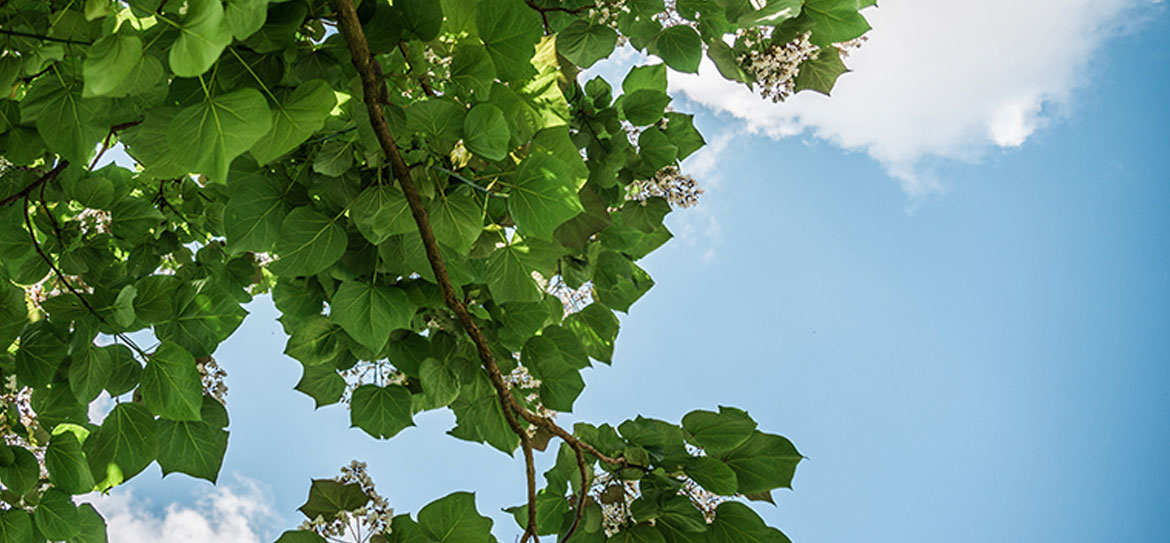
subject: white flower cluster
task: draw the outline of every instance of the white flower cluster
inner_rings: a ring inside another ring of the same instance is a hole
[[[93,233],[106,234],[110,233],[111,213],[107,211],[98,209],[85,208],[75,217],[80,223],[82,234],[88,234]]]
[[[602,524],[607,536],[612,536],[620,531],[623,527],[627,525],[631,517],[630,506],[640,494],[638,481],[620,480],[607,472],[596,472],[590,490],[593,498],[602,508]]]
[[[693,480],[687,477],[682,480],[683,487],[679,494],[689,498],[694,505],[702,512],[707,523],[714,522],[716,509],[718,505],[731,499],[726,497],[714,494],[703,488]]]
[[[310,530],[331,541],[344,541],[350,543],[368,543],[374,541],[384,541],[385,535],[389,534],[394,511],[389,505],[388,500],[377,492],[374,484],[367,472],[367,464],[354,460],[348,465],[341,468],[341,475],[333,479],[344,484],[358,483],[362,491],[370,500],[365,506],[349,512],[341,511],[333,519],[325,519],[322,515],[302,523],[298,530]]]
[[[741,34],[744,45],[750,49],[737,59],[740,66],[754,77],[757,92],[763,97],[776,102],[782,102],[792,95],[800,64],[812,57],[819,51],[818,47],[810,43],[808,32],[798,38],[782,45],[767,43],[767,33],[758,31],[753,35],[748,30]]]
[[[212,356],[196,357],[196,368],[200,375],[204,394],[210,396],[222,405],[226,405],[226,400],[228,388],[225,382],[227,374],[225,370],[217,364],[216,360]]]
[[[626,5],[626,0],[600,0],[596,2],[594,7],[589,10],[588,17],[593,20],[596,24],[609,27],[617,30],[619,18],[624,14],[629,12],[629,8]],[[619,32],[618,46],[623,46],[626,42],[626,37]]]
[[[571,288],[559,274],[547,279],[538,272],[533,271],[532,277],[542,291],[555,296],[560,300],[564,309],[564,318],[583,309],[594,301],[596,297],[592,282],[586,282],[576,289]]]
[[[3,382],[3,392],[0,396],[0,434],[3,438],[3,445],[21,447],[32,453],[38,462],[41,480],[47,481],[48,473],[45,464],[45,456],[49,435],[40,425],[36,415],[31,406],[32,389],[28,387],[18,387],[15,375],[8,375]],[[38,487],[38,494],[44,492],[48,487]]]
[[[635,181],[630,187],[627,198],[631,200],[643,200],[653,197],[661,197],[667,200],[673,207],[687,208],[696,205],[700,196],[704,191],[693,177],[682,173],[676,166],[667,166],[657,171],[653,179]]]

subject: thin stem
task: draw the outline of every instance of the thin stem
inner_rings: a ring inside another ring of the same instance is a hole
[[[83,45],[91,45],[92,42],[74,40],[65,38],[59,38],[50,36],[5,29],[0,29],[0,35],[23,37],[63,43]]]

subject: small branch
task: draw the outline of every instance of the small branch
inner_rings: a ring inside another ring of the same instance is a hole
[[[0,29],[0,35],[4,35],[20,37],[24,37],[64,43],[83,45],[91,45],[92,42],[74,40],[65,38],[60,38],[12,30]]]
[[[539,539],[537,531],[536,516],[536,478],[534,460],[531,444],[527,439],[522,439],[522,447],[525,459],[526,469],[527,493],[527,525],[519,543],[525,543],[531,538],[534,542],[538,543]]]
[[[134,121],[112,126],[103,141],[101,148],[89,165],[88,169],[92,171],[106,151],[108,151],[110,147],[112,137],[118,132],[127,128],[140,124],[143,121]]]
[[[583,452],[581,448],[573,448],[576,454],[576,458],[581,478],[581,482],[577,507],[574,513],[574,519],[570,527],[563,538],[560,539],[560,543],[565,543],[575,532],[579,525],[582,518],[585,505],[585,500],[587,496],[588,485],[587,464]]]
[[[51,170],[33,182],[16,193],[0,201],[0,207],[5,206],[22,198],[26,198],[33,190],[57,177],[69,164],[67,161],[62,160]]]

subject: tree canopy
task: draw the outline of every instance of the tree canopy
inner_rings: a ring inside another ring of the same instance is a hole
[[[676,423],[637,416],[619,424],[559,426],[554,413],[570,412],[585,386],[580,370],[612,361],[619,319],[655,283],[637,262],[673,237],[662,221],[674,208],[693,204],[698,191],[679,163],[705,145],[690,115],[672,110],[668,72],[695,73],[705,55],[722,75],[777,101],[804,89],[827,93],[845,69],[841,54],[870,28],[861,13],[870,0],[10,0],[0,3],[0,89],[0,333],[4,445],[0,449],[0,543],[105,542],[105,521],[91,505],[76,505],[72,496],[121,485],[151,465],[215,482],[230,438],[222,370],[213,355],[246,317],[245,303],[270,293],[288,337],[284,353],[304,366],[297,389],[321,406],[348,403],[352,424],[379,440],[395,437],[423,410],[450,409],[458,420],[450,435],[525,457],[527,501],[512,510],[525,540],[554,535],[561,541],[696,542],[788,541],[736,497],[770,501],[773,489],[788,488],[802,456],[786,438],[761,430],[746,411],[730,407],[692,411]],[[301,527],[282,534],[279,543],[317,542],[339,538],[348,522],[363,524],[370,541],[455,543],[493,541],[491,520],[479,514],[472,493],[448,494],[414,513],[393,515],[358,463],[337,478],[312,480]],[[652,58],[616,82],[581,74],[622,46]],[[117,404],[100,423],[89,419],[88,406],[105,391]],[[556,464],[538,480],[533,455],[552,446]],[[103,165],[102,155],[119,146],[134,166]]]

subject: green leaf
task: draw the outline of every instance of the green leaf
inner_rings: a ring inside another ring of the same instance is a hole
[[[858,11],[859,6],[857,0],[805,0],[804,13],[809,19],[813,26],[810,41],[814,44],[824,48],[836,43],[846,42],[861,36],[869,30],[870,26],[864,17]]]
[[[34,513],[34,519],[37,531],[50,540],[55,541],[62,541],[75,537],[81,533],[78,511],[69,494],[56,488],[50,488],[42,495],[41,500]]]
[[[667,28],[660,32],[651,45],[651,50],[664,60],[667,66],[677,71],[687,73],[697,73],[702,55],[702,42],[700,37],[694,29],[686,25],[675,25]]]
[[[407,130],[421,135],[441,152],[446,152],[464,135],[463,126],[466,113],[462,106],[448,99],[434,98],[413,103],[406,109]]]
[[[266,101],[259,91],[251,88],[243,88],[226,94],[209,96],[205,100],[184,109],[175,117],[167,132],[168,140],[179,163],[185,165],[190,171],[202,173],[213,180],[223,182],[227,180],[230,163],[236,157],[242,154],[269,132],[272,125],[272,118]]]
[[[326,317],[319,315],[314,315],[298,323],[291,333],[284,352],[288,355],[300,361],[307,366],[321,365],[333,361],[344,349],[343,341],[339,336],[343,334],[341,328],[335,325]]]
[[[463,132],[465,136],[465,144],[468,150],[477,155],[491,161],[500,161],[507,157],[511,135],[507,122],[501,109],[494,105],[485,103],[477,105],[470,110],[464,119]]]
[[[225,20],[235,38],[242,41],[260,29],[266,21],[268,0],[227,0],[225,12]]]
[[[456,47],[450,69],[450,76],[453,83],[462,87],[473,97],[479,100],[488,98],[496,74],[494,66],[486,51],[477,45],[462,44]]]
[[[34,387],[42,387],[48,384],[67,355],[67,345],[58,338],[46,324],[40,323],[28,327],[21,336],[20,347],[15,356],[15,374],[22,383]]]
[[[0,511],[0,540],[4,543],[39,543],[36,539],[31,517],[29,513],[23,510],[17,509],[9,509],[11,510]]]
[[[314,158],[313,171],[332,177],[338,177],[350,169],[352,165],[354,152],[353,143],[347,140],[337,139],[331,139],[321,146]]]
[[[251,147],[250,151],[259,165],[264,165],[296,148],[317,131],[321,129],[336,104],[336,97],[330,85],[321,79],[314,79],[298,85],[293,91],[280,93],[272,111],[272,124],[270,130]]]
[[[726,79],[737,82],[746,83],[753,81],[752,76],[748,74],[738,62],[734,52],[730,46],[720,40],[713,40],[708,44],[707,54],[708,58],[713,62],[720,74]]]
[[[752,436],[757,426],[755,421],[744,411],[734,408],[720,406],[719,413],[700,410],[693,411],[684,416],[682,420],[682,426],[689,434],[689,440],[712,453],[729,451],[739,446]]]
[[[612,53],[617,43],[618,35],[613,29],[603,25],[589,23],[584,20],[578,19],[562,30],[557,34],[556,43],[558,52],[570,61],[582,68],[588,68],[598,61],[607,57]]]
[[[89,344],[82,351],[73,353],[68,373],[68,377],[70,388],[79,402],[87,404],[95,399],[106,386],[113,369],[113,362],[110,357],[110,351]]]
[[[523,0],[497,0],[490,2],[480,2],[476,9],[476,29],[485,49],[492,61],[501,80],[506,82],[523,80],[536,74],[530,60],[534,54],[536,45],[541,39],[541,20],[539,14],[524,4]]]
[[[487,543],[493,540],[491,533],[492,520],[479,514],[475,507],[475,494],[468,492],[456,492],[422,507],[418,514],[418,524],[424,533],[437,543]]]
[[[624,95],[621,102],[622,111],[628,121],[637,126],[647,126],[655,123],[663,117],[666,107],[672,99],[663,92],[656,90],[640,89]]]
[[[458,397],[460,390],[460,382],[457,375],[448,367],[435,358],[426,358],[419,369],[420,381],[426,401],[426,408],[432,409],[449,405]]]
[[[163,341],[150,357],[143,372],[141,380],[141,392],[146,405],[154,413],[165,418],[178,421],[200,421],[200,410],[202,402],[202,381],[195,365],[194,357],[182,347],[169,341]]]
[[[303,366],[303,375],[296,385],[295,389],[313,398],[315,403],[315,408],[319,408],[339,401],[346,387],[346,382],[336,371],[333,367],[326,365],[307,365]]]
[[[603,362],[611,363],[614,345],[619,328],[619,321],[610,309],[599,302],[593,302],[582,310],[569,316],[565,322],[566,328],[575,333],[581,342],[588,356]]]
[[[711,542],[771,543],[766,525],[760,517],[746,505],[733,501],[728,501],[720,504],[716,509],[716,520],[707,527]]]
[[[25,302],[25,295],[23,290],[5,281],[0,281],[0,350],[4,350],[11,345],[28,321],[28,308]]]
[[[232,254],[238,254],[248,250],[261,252],[270,250],[279,238],[279,233],[283,222],[288,212],[288,205],[285,200],[286,189],[279,180],[267,176],[250,176],[245,182],[228,184],[235,189],[224,210],[224,229],[228,242],[228,251]]]
[[[52,436],[45,454],[45,464],[49,474],[49,479],[55,486],[72,494],[81,494],[93,490],[95,481],[82,450],[82,446],[75,434],[67,431],[61,431]]]
[[[186,15],[179,25],[180,34],[170,49],[169,62],[172,70],[178,77],[195,77],[207,71],[217,59],[232,39],[232,28],[224,19],[224,12],[220,0],[188,0]]]
[[[138,293],[134,300],[134,310],[136,316],[146,322],[154,323],[169,320],[174,312],[176,291],[183,285],[182,281],[172,275],[149,275],[140,279],[134,284]]]
[[[639,153],[646,165],[656,171],[666,166],[674,164],[678,156],[678,148],[672,143],[663,131],[655,127],[651,127],[644,130],[640,135],[638,141]]]
[[[736,472],[739,492],[746,495],[770,491],[776,488],[791,488],[791,481],[797,465],[803,458],[790,441],[781,436],[756,431],[748,440],[734,450],[722,455],[722,460]]]
[[[108,133],[108,125],[103,123],[108,101],[100,98],[82,98],[82,83],[73,78],[55,71],[35,79],[21,102],[21,118],[24,123],[35,122],[37,131],[48,147],[70,161],[76,163],[85,163],[94,154],[96,145]],[[13,143],[10,135],[9,146]]]
[[[487,443],[504,452],[510,454],[519,446],[519,438],[512,431],[505,418],[497,395],[487,376],[481,371],[477,371],[474,378],[461,386],[460,396],[451,406],[457,417],[458,426],[449,433],[456,438]]]
[[[142,60],[143,47],[140,37],[125,31],[101,38],[88,48],[83,66],[84,83],[83,96],[87,97],[98,96],[113,96]]]
[[[444,194],[438,194],[428,207],[428,214],[436,239],[441,243],[461,253],[467,253],[483,229],[483,208],[468,191],[459,190]]]
[[[556,411],[571,412],[573,403],[584,389],[584,382],[577,369],[563,359],[555,343],[544,336],[534,336],[526,342],[521,353],[521,360],[542,383],[539,390],[541,399],[545,406]]]
[[[583,369],[591,365],[581,342],[575,334],[562,326],[554,324],[544,328],[541,332],[541,336],[552,341],[561,359],[568,365],[577,370]]]
[[[86,503],[81,505],[77,508],[78,514],[78,525],[80,533],[69,541],[69,543],[108,543],[105,519],[96,511],[92,505]]]
[[[180,472],[216,483],[228,442],[228,432],[203,421],[181,421],[159,420],[158,425],[159,438],[158,449],[158,462],[164,476],[173,472]]]
[[[816,57],[806,60],[799,66],[799,70],[795,79],[795,91],[811,90],[829,96],[838,78],[849,71],[840,58],[840,51],[834,47],[820,50]]]
[[[665,133],[669,139],[678,149],[678,159],[683,160],[707,144],[693,123],[693,115],[672,112],[665,115],[668,121]]]
[[[577,193],[578,188],[573,181],[575,177],[564,162],[547,154],[533,154],[524,159],[519,166],[515,185],[509,194],[508,208],[517,224],[520,234],[551,241],[554,229],[584,210]]]
[[[141,198],[120,198],[112,205],[110,230],[115,236],[124,240],[135,242],[147,236],[151,230],[165,220],[165,216],[148,201]]]
[[[38,482],[40,475],[40,469],[38,460],[33,454],[21,446],[6,446],[13,455],[13,461],[8,465],[0,467],[0,480],[7,489],[19,495],[29,492]]]
[[[320,516],[330,521],[338,512],[347,511],[353,511],[369,503],[369,497],[363,492],[360,483],[346,483],[325,479],[317,479],[312,481],[307,502],[297,509],[311,520]]]
[[[376,438],[388,439],[406,428],[415,425],[412,421],[412,400],[410,392],[404,387],[397,385],[382,387],[366,383],[353,391],[351,402],[351,426],[360,428]]]
[[[612,251],[607,251],[600,254],[594,276],[594,283],[597,296],[600,301],[611,308],[621,311],[627,311],[629,307],[650,289],[655,284],[646,272],[623,256]]]
[[[626,94],[631,94],[639,90],[651,90],[665,93],[667,90],[666,64],[653,64],[651,65],[638,66],[631,68],[623,80],[622,85],[622,91]]]
[[[737,479],[734,471],[724,463],[716,458],[708,456],[696,457],[687,460],[684,466],[684,470],[687,475],[705,489],[715,494],[725,496],[733,496],[737,491]]]
[[[84,449],[90,470],[95,479],[106,478],[98,484],[104,488],[119,484],[140,472],[155,459],[158,448],[158,437],[155,419],[146,408],[136,403],[124,402],[117,405],[104,420],[101,426],[86,439]]]
[[[760,26],[775,26],[800,15],[804,0],[769,0],[764,8],[749,12],[738,17],[736,24],[741,28],[750,28]]]
[[[116,344],[102,347],[111,361],[110,372],[106,384],[106,389],[112,396],[116,397],[131,391],[139,384],[142,368],[140,364],[134,357],[129,348],[124,345]]]
[[[486,270],[486,279],[493,298],[497,303],[518,302],[535,302],[541,299],[542,295],[531,275],[531,271],[523,264],[523,253],[529,249],[519,245],[509,245],[495,250],[488,259]]]
[[[268,266],[272,272],[284,276],[313,275],[325,270],[342,257],[347,247],[348,239],[343,228],[334,221],[307,206],[295,208],[285,217],[275,249],[280,258]]]
[[[227,291],[216,283],[206,280],[184,284],[176,290],[173,301],[173,310],[168,320],[155,324],[155,332],[160,340],[173,342],[187,351],[193,356],[207,356],[238,327],[247,313]]]
[[[132,285],[125,285],[119,292],[115,299],[112,309],[114,324],[122,328],[129,328],[136,321],[136,317],[133,307],[133,301],[137,294],[137,289]]]
[[[331,302],[330,319],[339,325],[353,338],[374,353],[380,352],[387,342],[392,331],[402,328],[409,328],[414,311],[404,291],[396,287],[383,286],[357,281],[344,281],[337,289]]]
[[[408,37],[412,36],[417,39],[424,42],[431,41],[438,36],[443,19],[443,14],[441,3],[436,0],[399,0],[393,5],[401,14],[404,28]]]
[[[170,144],[167,133],[174,119],[182,109],[176,107],[155,107],[148,110],[142,123],[137,126],[128,128],[119,134],[119,139],[129,146],[128,153],[144,167],[143,175],[159,179],[168,179],[182,176],[188,173],[176,158],[177,154]]]
[[[392,235],[412,233],[417,227],[406,199],[400,188],[389,185],[375,185],[366,189],[359,195],[350,208],[350,217],[359,231],[371,244],[379,245]]]

